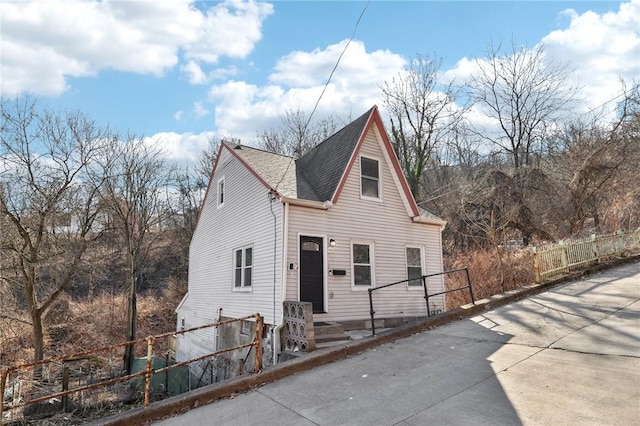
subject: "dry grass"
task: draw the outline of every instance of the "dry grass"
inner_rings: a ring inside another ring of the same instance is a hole
[[[489,251],[478,249],[450,255],[445,257],[445,270],[468,267],[470,278],[475,299],[477,300],[534,283],[533,268],[533,259],[529,249],[523,248],[515,251],[502,253],[502,263],[503,277],[501,278],[499,261],[494,250]],[[459,291],[447,294],[447,311],[471,302],[467,291]],[[446,288],[450,289],[466,285],[466,278],[464,273],[457,273],[445,277]]]
[[[126,340],[126,299],[123,295],[113,296],[105,294],[89,300],[74,301],[64,298],[58,301],[46,318],[47,335],[45,357],[50,358],[69,355],[96,348],[116,344]],[[138,297],[138,330],[137,334],[139,338],[169,332],[175,329],[175,307],[180,299],[175,297],[174,291],[170,285],[158,296],[150,294],[143,294]],[[29,324],[14,321],[3,325],[3,332],[0,336],[0,346],[2,350],[2,359],[0,363],[2,367],[24,364],[32,361],[32,332]],[[166,338],[164,343],[159,341],[155,351],[160,354],[167,350]],[[146,348],[140,347],[135,350],[140,357],[146,354]],[[27,322],[29,318],[21,318]]]

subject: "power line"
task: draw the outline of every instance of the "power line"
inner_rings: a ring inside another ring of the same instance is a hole
[[[365,5],[355,25],[352,33],[349,39],[345,45],[334,66],[331,72],[327,81],[324,86],[322,91],[319,97],[316,102],[312,111],[303,130],[303,136],[306,131],[313,115],[318,107],[319,103],[325,92],[346,50],[352,41],[355,35],[358,28],[360,22],[363,16],[369,5],[370,1],[368,1]]]
[[[304,138],[309,125],[326,90],[342,58],[348,47],[353,40],[363,16],[369,6],[370,0],[365,5],[356,22],[354,28],[350,37],[339,56],[312,110],[302,131],[301,140]],[[275,188],[276,193],[279,186],[285,178],[293,161],[294,157],[291,158],[281,178]]]

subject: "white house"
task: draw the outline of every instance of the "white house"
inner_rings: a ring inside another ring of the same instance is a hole
[[[446,222],[422,210],[416,205],[384,127],[377,106],[367,112],[298,159],[280,155],[233,143],[222,143],[217,158],[190,248],[188,293],[177,308],[178,328],[191,328],[227,318],[237,318],[257,313],[263,314],[272,350],[280,352],[277,332],[283,321],[283,301],[304,301],[312,303],[314,321],[360,322],[364,328],[369,318],[368,288],[403,280],[409,281],[374,293],[376,319],[427,316],[421,280],[410,279],[442,271],[441,232]],[[214,349],[220,336],[201,334],[198,338],[183,336],[178,339],[176,355],[180,361]],[[429,294],[444,290],[442,275],[426,279]],[[430,300],[432,309],[444,309],[443,296]]]

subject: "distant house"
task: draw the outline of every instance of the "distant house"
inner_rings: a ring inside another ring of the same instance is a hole
[[[222,143],[217,158],[190,248],[188,293],[177,308],[178,328],[190,328],[228,318],[238,318],[258,312],[264,316],[271,347],[277,354],[280,350],[277,330],[283,321],[283,301],[311,301],[314,321],[348,322],[367,326],[369,317],[368,288],[442,271],[442,251],[441,232],[446,222],[420,209],[413,198],[385,130],[377,106],[367,112],[298,159],[272,153],[233,143]],[[396,318],[427,315],[423,290],[420,279],[380,291],[376,298],[376,318]],[[177,342],[177,357],[182,360],[213,349],[221,336],[192,338],[183,335]],[[428,278],[429,293],[443,291],[442,276]],[[441,297],[430,300],[432,309],[443,309],[445,300]]]

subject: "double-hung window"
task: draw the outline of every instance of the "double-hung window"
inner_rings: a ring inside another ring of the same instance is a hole
[[[352,282],[355,287],[371,287],[374,283],[373,260],[373,244],[363,243],[352,243]]]
[[[380,179],[379,162],[374,159],[364,157],[360,157],[361,185],[361,196],[380,199]]]
[[[406,258],[407,272],[408,286],[414,287],[415,286],[422,286],[422,257],[421,248],[417,247],[406,247]]]
[[[251,289],[252,283],[252,276],[253,250],[252,246],[247,246],[234,250],[234,289]]]

